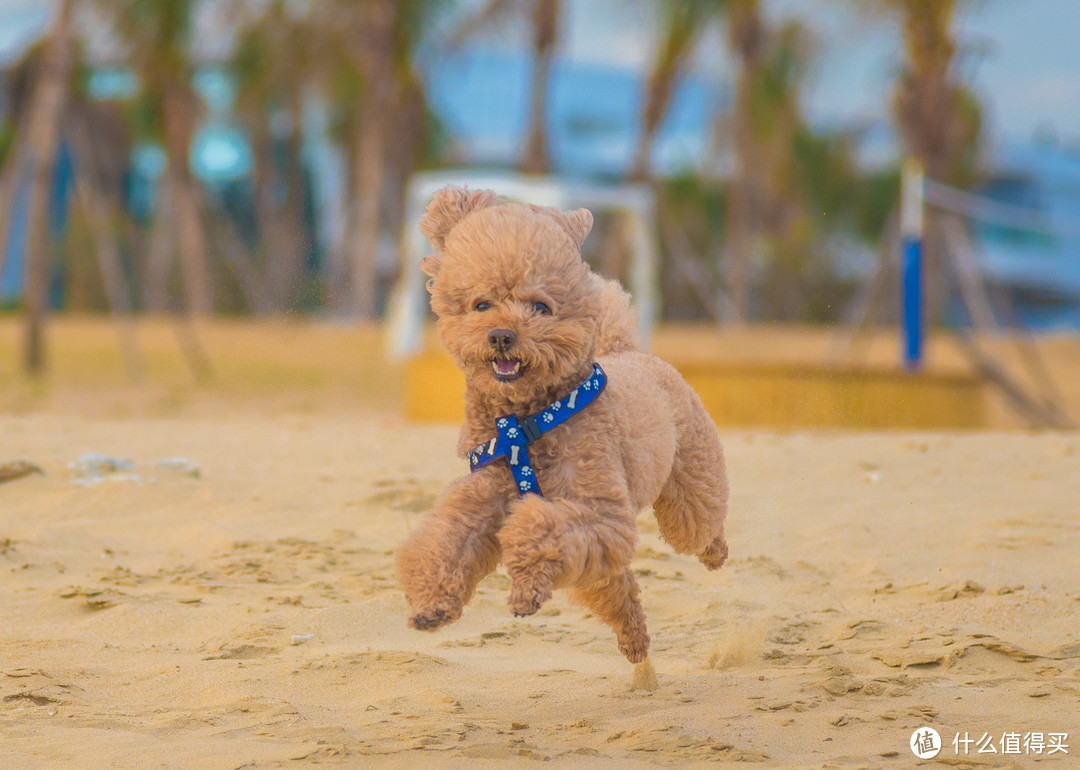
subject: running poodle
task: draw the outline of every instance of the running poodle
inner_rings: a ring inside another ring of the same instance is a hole
[[[568,212],[510,202],[492,192],[447,187],[435,195],[420,226],[437,253],[422,260],[442,342],[466,375],[465,418],[458,447],[473,472],[454,481],[397,554],[398,573],[412,612],[410,626],[428,631],[458,619],[480,580],[502,561],[512,581],[508,603],[516,616],[535,614],[556,588],[569,588],[571,598],[614,629],[621,652],[634,664],[646,659],[650,641],[631,563],[637,546],[636,514],[652,504],[662,537],[679,553],[695,554],[709,570],[720,568],[728,554],[724,528],[728,491],[723,454],[715,426],[695,393],[669,365],[640,351],[635,316],[621,287],[592,273],[581,257],[580,248],[592,225],[592,214],[584,209]]]

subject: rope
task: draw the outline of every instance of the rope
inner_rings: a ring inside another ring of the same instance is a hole
[[[986,224],[998,225],[1020,230],[1075,239],[1080,239],[1080,225],[1065,227],[1054,226],[1049,223],[1044,213],[1021,207],[1002,203],[951,187],[927,178],[925,182],[925,199],[927,203],[955,214],[959,214]]]

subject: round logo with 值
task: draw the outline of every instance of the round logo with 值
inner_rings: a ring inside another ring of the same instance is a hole
[[[940,735],[933,728],[927,727],[923,727],[914,731],[912,735],[909,743],[911,750],[915,756],[921,759],[931,759],[937,756],[942,747]]]

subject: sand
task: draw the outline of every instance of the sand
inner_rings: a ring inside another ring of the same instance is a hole
[[[654,686],[619,654],[609,630],[560,593],[535,617],[515,620],[506,605],[508,578],[500,571],[485,580],[460,622],[430,635],[409,630],[392,552],[463,465],[454,455],[455,428],[406,424],[359,386],[349,409],[343,400],[269,396],[270,386],[253,382],[249,391],[177,391],[152,383],[132,391],[46,389],[0,412],[0,462],[24,458],[42,469],[0,485],[0,751],[3,767],[495,767],[548,759],[558,766],[589,767],[756,763],[769,767],[913,767],[909,739],[918,728],[934,727],[946,745],[934,762],[964,767],[1073,767],[1080,752],[1080,503],[1080,435],[1006,432],[959,435],[723,432],[732,484],[729,564],[715,574],[665,546],[648,511],[641,516],[637,569],[653,642]],[[1068,733],[1068,753],[1002,753],[1009,735]],[[100,481],[78,477],[68,464],[93,451],[133,463]],[[997,754],[955,752],[953,737],[990,737]]]

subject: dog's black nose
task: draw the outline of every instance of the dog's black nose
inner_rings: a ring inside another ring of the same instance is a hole
[[[511,329],[496,329],[489,332],[488,338],[490,346],[497,350],[506,350],[510,348],[516,340],[516,335]]]

